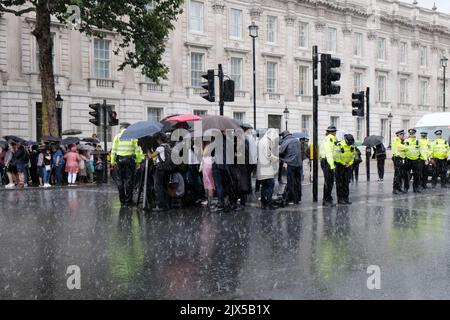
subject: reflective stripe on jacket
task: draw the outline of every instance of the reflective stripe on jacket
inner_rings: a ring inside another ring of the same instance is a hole
[[[450,153],[449,145],[448,142],[441,138],[439,138],[434,141],[431,145],[431,158],[436,159],[442,160],[446,158]]]

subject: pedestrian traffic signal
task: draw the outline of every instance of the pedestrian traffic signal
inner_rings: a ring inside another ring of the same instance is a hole
[[[234,100],[235,82],[232,80],[225,80],[223,84],[224,88],[223,98],[225,102],[233,102]]]
[[[101,106],[98,102],[97,104],[89,104],[89,108],[95,111],[90,111],[89,114],[94,118],[89,119],[89,123],[90,122],[96,126],[100,126],[101,124],[100,118]]]
[[[337,84],[333,83],[341,79],[341,75],[340,70],[336,70],[335,68],[339,68],[341,65],[341,60],[337,58],[333,58],[330,54],[321,54],[321,96],[334,95],[339,94],[341,87]]]
[[[214,71],[213,69],[209,69],[206,74],[202,74],[202,78],[206,79],[207,81],[206,82],[202,82],[201,86],[202,88],[207,90],[207,92],[201,94],[201,97],[209,101],[210,102],[215,102],[215,94],[214,75]]]
[[[111,126],[117,126],[119,123],[119,119],[117,119],[117,112],[114,111],[110,109],[108,111],[108,125]]]
[[[364,91],[360,91],[362,92],[354,93],[352,95],[352,106],[353,110],[352,111],[352,116],[355,116],[364,117],[364,103],[365,95]]]

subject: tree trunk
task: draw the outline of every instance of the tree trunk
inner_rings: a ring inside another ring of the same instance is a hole
[[[43,136],[48,135],[57,137],[59,133],[56,105],[55,82],[53,69],[52,52],[53,45],[50,28],[51,18],[49,7],[49,0],[40,0],[36,6],[36,26],[32,33],[36,38],[39,49],[39,61],[41,85],[42,103],[42,120]]]

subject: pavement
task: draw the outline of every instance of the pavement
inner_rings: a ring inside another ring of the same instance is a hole
[[[351,184],[351,205],[324,207],[311,201],[311,185],[304,185],[303,203],[274,211],[262,211],[254,203],[241,212],[211,213],[199,208],[158,213],[144,212],[135,208],[120,208],[117,191],[110,184],[98,188],[90,187],[14,190],[0,193],[0,299],[447,299],[450,288],[449,268],[450,264],[450,189],[430,189],[421,194],[392,195],[392,173],[387,173],[384,182],[366,181]],[[79,270],[80,290],[70,286],[72,270]],[[319,200],[323,190],[319,185]]]

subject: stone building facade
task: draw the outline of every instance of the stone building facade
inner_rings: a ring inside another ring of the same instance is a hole
[[[253,124],[253,101],[252,40],[247,32],[252,20],[259,26],[259,36],[256,40],[257,112],[257,128],[285,127],[283,111],[287,105],[289,111],[288,130],[312,132],[312,45],[318,45],[319,52],[330,53],[342,60],[341,94],[335,96],[319,98],[319,130],[323,131],[330,124],[352,133],[360,140],[365,136],[365,120],[351,116],[351,93],[371,87],[371,133],[389,137],[388,114],[393,114],[392,130],[412,127],[423,114],[443,110],[443,70],[440,65],[440,58],[450,55],[450,16],[435,10],[418,7],[414,0],[409,3],[390,0],[186,0],[183,13],[176,22],[176,29],[168,40],[164,60],[170,68],[168,79],[156,84],[149,81],[137,70],[127,68],[123,71],[116,71],[123,56],[112,54],[120,42],[116,34],[110,32],[104,40],[89,38],[56,22],[52,25],[56,87],[64,100],[62,115],[63,129],[76,128],[89,135],[98,129],[88,122],[89,104],[104,101],[113,104],[121,121],[133,122],[146,119],[158,120],[164,116],[177,113],[218,114],[218,103],[210,103],[199,96],[202,71],[214,68],[221,62],[226,74],[236,81],[236,101],[225,105],[225,114]],[[35,22],[33,15],[22,17],[5,14],[0,18],[0,136],[11,134],[37,140],[40,122],[40,88],[37,45],[31,31]]]

